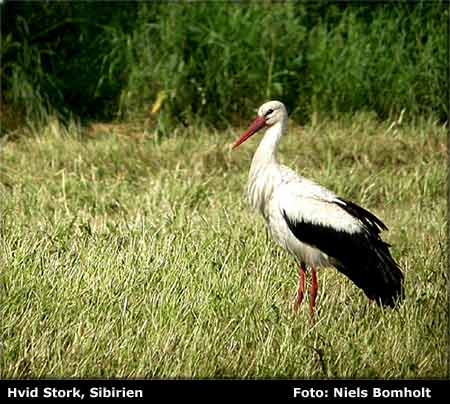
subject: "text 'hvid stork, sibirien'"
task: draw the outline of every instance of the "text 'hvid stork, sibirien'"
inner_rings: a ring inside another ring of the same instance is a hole
[[[314,182],[298,175],[289,168],[278,163],[276,154],[278,144],[287,127],[287,112],[283,103],[276,101],[269,101],[259,108],[257,117],[250,126],[233,145],[234,149],[259,130],[268,128],[254,155],[249,173],[247,193],[252,206],[262,213],[272,237],[276,242],[296,258],[299,266],[299,285],[293,309],[297,310],[303,299],[305,288],[305,271],[310,268],[312,276],[310,291],[310,313],[313,320],[318,287],[316,271],[319,267],[333,266],[349,278],[364,291],[368,298],[379,304],[393,307],[403,298],[403,274],[391,255],[387,244],[379,236],[380,231],[387,229],[383,222],[370,212],[355,204],[339,197],[334,193]]]

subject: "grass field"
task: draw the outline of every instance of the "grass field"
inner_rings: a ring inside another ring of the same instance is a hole
[[[432,121],[382,122],[367,113],[336,121],[318,120],[305,128],[291,127],[280,148],[282,162],[376,213],[391,229],[382,236],[393,245],[392,251],[406,275],[406,298],[399,310],[381,309],[369,303],[362,292],[334,269],[320,271],[316,324],[310,325],[307,301],[296,314],[291,310],[297,284],[297,270],[292,259],[270,241],[261,218],[251,210],[243,195],[248,169],[258,136],[231,153],[230,145],[242,131],[238,129],[217,132],[200,129],[181,130],[162,138],[138,128],[100,125],[88,130],[74,126],[64,130],[55,121],[33,135],[3,141],[0,165],[1,218],[0,251],[2,311],[1,336],[1,370],[3,378],[58,377],[196,377],[405,378],[448,377],[447,164],[447,129]]]

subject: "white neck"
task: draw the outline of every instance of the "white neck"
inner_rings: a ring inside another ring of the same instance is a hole
[[[278,172],[275,168],[278,164],[276,154],[278,144],[285,129],[285,119],[284,122],[281,121],[268,128],[255,153],[251,164],[247,187],[247,193],[251,203],[254,208],[259,209],[265,216],[265,205],[273,190],[273,187],[276,182]],[[273,169],[267,169],[270,167]]]
[[[251,166],[250,171],[250,175],[254,174],[262,168],[270,164],[278,164],[277,157],[276,155],[277,151],[278,144],[286,128],[286,120],[282,120],[267,129],[254,155]]]

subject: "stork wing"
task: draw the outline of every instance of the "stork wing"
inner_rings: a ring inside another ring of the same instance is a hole
[[[367,296],[375,299],[383,304],[394,305],[397,298],[403,295],[403,276],[400,269],[390,254],[389,245],[382,240],[379,235],[380,231],[387,228],[375,215],[355,204],[340,198],[323,187],[299,177],[296,181],[290,181],[281,185],[280,190],[279,206],[289,228],[295,237],[300,241],[318,249],[334,259],[336,268],[348,277],[358,286],[363,289]]]
[[[288,222],[303,223],[308,226],[318,226],[327,228],[331,231],[337,231],[351,233],[366,231],[375,236],[379,234],[381,230],[386,230],[387,228],[381,220],[365,209],[349,201],[340,198],[334,193],[314,182],[297,175],[291,170],[284,166],[282,172],[283,178],[278,190],[278,197],[280,209]]]

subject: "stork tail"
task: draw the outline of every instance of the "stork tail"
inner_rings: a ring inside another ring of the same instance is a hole
[[[372,214],[354,204],[350,205],[347,201],[347,210],[351,210],[354,216],[361,221],[362,227],[360,232],[349,233],[343,230],[334,229],[330,226],[308,222],[304,220],[290,220],[285,211],[283,214],[289,228],[299,240],[320,250],[332,258],[334,266],[362,289],[369,298],[374,300],[379,304],[394,307],[404,297],[403,281],[404,277],[402,271],[393,258],[389,250],[390,246],[379,237],[380,228],[385,228],[384,224]]]
[[[362,289],[368,298],[383,306],[395,307],[404,298],[404,288],[403,284],[404,278],[402,271],[392,257],[389,251],[387,244],[380,240],[378,246],[369,253],[368,260],[361,262],[359,266],[357,262],[348,262],[347,265],[341,262],[336,264],[337,269],[355,283],[358,287]]]

